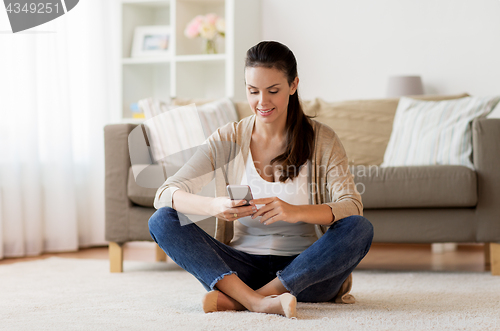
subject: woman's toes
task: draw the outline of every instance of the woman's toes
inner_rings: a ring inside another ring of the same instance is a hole
[[[281,305],[284,312],[284,315],[288,318],[296,317],[296,309],[297,301],[296,297],[289,293],[285,293],[279,296]]]
[[[262,312],[274,314],[277,314],[288,317],[286,318],[296,317],[296,306],[297,302],[295,297],[289,293],[285,293],[276,297],[275,295],[263,298],[262,303]]]
[[[268,296],[263,298],[261,302],[261,306],[259,310],[259,312],[274,314],[277,314],[285,316],[285,313],[282,307],[279,296]]]

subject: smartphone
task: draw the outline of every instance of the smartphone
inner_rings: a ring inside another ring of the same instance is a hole
[[[252,193],[250,187],[247,185],[227,185],[227,190],[228,194],[232,201],[233,200],[245,200],[248,202],[243,206],[248,206],[250,205],[249,201],[253,199]]]

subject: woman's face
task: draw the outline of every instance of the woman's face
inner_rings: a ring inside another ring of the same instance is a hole
[[[289,96],[294,94],[297,89],[298,81],[298,77],[289,85],[285,74],[281,71],[275,68],[255,67],[246,67],[245,72],[246,90],[247,98],[252,110],[259,120],[266,123],[273,123],[282,121],[286,123],[287,110],[288,106]]]

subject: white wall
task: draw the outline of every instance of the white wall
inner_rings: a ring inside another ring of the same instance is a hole
[[[500,0],[311,0],[262,0],[262,35],[264,40],[276,40],[287,44],[297,57],[300,81],[300,95],[305,99],[320,97],[331,101],[358,98],[384,98],[388,75],[418,74],[422,76],[425,94],[449,94],[467,92],[473,96],[500,94]]]

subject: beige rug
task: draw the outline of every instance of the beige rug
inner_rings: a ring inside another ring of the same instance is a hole
[[[0,330],[308,330],[441,330],[500,330],[500,277],[494,277],[487,273],[354,271],[353,293],[358,301],[353,305],[343,305],[327,303],[298,303],[298,319],[287,319],[281,316],[248,312],[221,312],[204,314],[201,307],[201,298],[206,291],[193,276],[171,263],[153,263],[126,261],[124,265],[125,272],[121,274],[109,274],[107,260],[68,259],[54,257],[48,259],[0,266]]]

